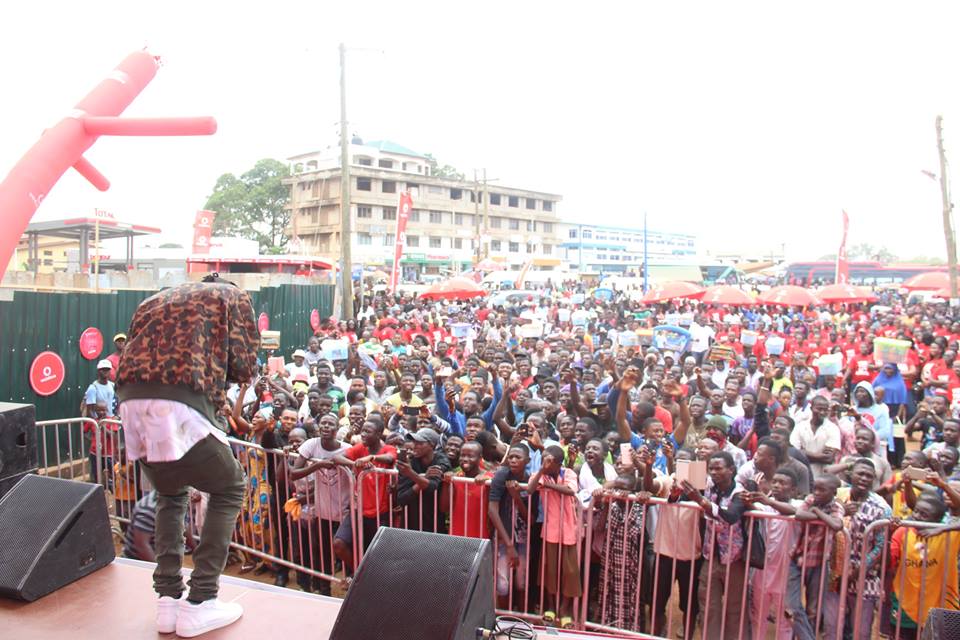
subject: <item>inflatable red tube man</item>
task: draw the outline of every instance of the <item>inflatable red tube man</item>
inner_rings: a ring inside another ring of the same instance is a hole
[[[0,279],[4,273],[19,241],[37,208],[59,179],[72,166],[96,188],[102,191],[109,189],[109,181],[83,157],[83,153],[92,146],[101,135],[138,136],[208,135],[215,133],[217,126],[213,117],[166,118],[118,118],[155,76],[160,63],[158,58],[145,51],[131,53],[61,121],[43,133],[38,141],[13,168],[0,185],[0,219],[5,230],[0,236]]]

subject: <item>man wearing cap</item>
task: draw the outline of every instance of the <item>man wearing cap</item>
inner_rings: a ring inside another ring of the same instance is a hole
[[[114,369],[113,363],[108,359],[101,359],[97,365],[97,379],[89,385],[84,396],[84,402],[88,416],[100,419],[116,415],[115,410],[115,389],[114,384],[111,380]]]
[[[445,473],[452,470],[449,460],[443,451],[437,448],[440,441],[440,434],[431,427],[421,427],[416,432],[406,434],[406,441],[412,444],[412,454],[407,454],[402,450],[396,466],[399,473],[397,503],[406,509],[406,528],[432,532],[443,532],[444,528],[437,513],[436,502],[438,491]]]
[[[305,364],[306,353],[301,349],[296,349],[293,354],[293,362],[285,364],[285,377],[289,377],[292,380],[297,378],[298,376],[303,375],[309,378],[310,372],[309,366]]]
[[[127,339],[127,335],[121,332],[116,334],[113,338],[113,342],[115,347],[115,351],[107,356],[106,360],[109,360],[112,365],[112,369],[110,373],[109,379],[114,382],[116,381],[116,374],[119,369],[119,365],[123,349]]]

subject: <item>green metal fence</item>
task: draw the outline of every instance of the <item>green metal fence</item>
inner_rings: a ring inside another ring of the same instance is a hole
[[[0,401],[35,403],[37,420],[79,416],[84,391],[96,376],[96,360],[87,360],[81,355],[78,344],[80,335],[87,327],[96,327],[104,336],[103,358],[113,351],[112,338],[117,332],[126,332],[133,314],[139,303],[155,291],[121,291],[108,294],[16,291],[12,301],[0,301]],[[333,314],[333,285],[284,285],[251,292],[256,312],[268,314],[271,330],[280,330],[282,352],[289,358],[293,349],[304,346],[311,333],[310,314],[316,308],[322,318]],[[65,382],[55,394],[44,398],[35,394],[29,383],[29,369],[36,355],[46,350],[55,351],[63,359],[66,371]]]

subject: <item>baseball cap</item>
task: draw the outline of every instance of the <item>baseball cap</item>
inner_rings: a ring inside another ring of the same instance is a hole
[[[298,357],[305,358],[306,356],[305,352],[301,349],[294,350],[293,357]]]
[[[111,361],[107,359],[103,359],[98,362],[97,367],[98,370],[103,369],[108,369],[113,370],[113,365]]]
[[[299,382],[306,383],[310,382],[307,375],[303,373],[299,373],[294,377],[293,381],[294,383]]]
[[[422,428],[415,432],[406,434],[406,439],[409,441],[414,441],[432,444],[430,445],[435,446],[440,442],[440,434],[430,428]]]
[[[127,336],[126,334],[121,332],[114,335],[113,340],[115,342],[118,340],[127,340]]]

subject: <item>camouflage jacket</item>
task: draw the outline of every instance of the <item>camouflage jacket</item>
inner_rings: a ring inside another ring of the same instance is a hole
[[[226,400],[225,389],[229,382],[249,382],[256,372],[256,357],[259,344],[259,334],[250,297],[246,292],[230,284],[189,283],[162,291],[144,300],[134,313],[117,374],[117,396],[119,402],[136,398],[158,398],[179,401],[196,409],[215,425],[219,424],[217,414]]]

